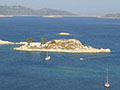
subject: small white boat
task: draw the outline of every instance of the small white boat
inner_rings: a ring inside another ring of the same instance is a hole
[[[110,84],[109,83],[105,83],[105,87],[108,88],[110,87]]]
[[[47,61],[50,60],[51,57],[50,56],[46,56],[45,60]]]
[[[83,58],[80,58],[80,60],[83,60]]]
[[[105,87],[108,88],[110,87],[109,79],[108,74],[108,69],[107,72],[107,82],[105,83]]]
[[[50,58],[52,57],[48,56],[48,51],[45,59],[46,61],[50,60]]]

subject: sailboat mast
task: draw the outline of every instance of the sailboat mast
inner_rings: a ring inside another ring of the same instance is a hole
[[[107,83],[109,83],[108,71],[108,68],[107,71]]]
[[[48,55],[48,50],[47,52],[47,57]]]
[[[108,88],[110,87],[108,74],[108,68],[107,71],[107,75],[106,79],[107,77],[107,82],[105,83],[105,87]]]

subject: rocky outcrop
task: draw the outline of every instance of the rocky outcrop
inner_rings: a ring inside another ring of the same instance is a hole
[[[17,44],[24,45],[28,43],[26,42],[13,42],[0,40],[0,44]]]
[[[28,43],[26,42],[15,42],[15,44],[22,45],[26,45]]]
[[[0,40],[0,44],[14,44],[14,42],[12,42]]]
[[[62,33],[57,33],[57,35],[73,35],[70,33],[60,32]]]
[[[73,39],[59,39],[57,40],[52,40],[50,41],[45,44],[43,44],[39,46],[35,46],[25,45],[15,48],[14,49],[14,50],[27,51],[36,51],[51,52],[58,52],[73,53],[108,53],[112,51],[109,49],[102,49],[104,48],[98,49],[94,48],[90,46],[84,46],[79,40]]]

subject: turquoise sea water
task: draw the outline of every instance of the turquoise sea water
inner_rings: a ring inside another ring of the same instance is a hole
[[[80,40],[83,44],[86,44],[92,46],[96,48],[109,48],[113,51],[112,52],[107,54],[78,54],[56,53],[50,53],[48,54],[52,57],[50,61],[45,61],[45,59],[46,53],[42,52],[32,52],[14,51],[13,48],[18,46],[20,45],[0,45],[0,90],[120,90],[120,37],[120,20],[118,19],[111,19],[89,18],[52,18],[32,17],[14,17],[10,18],[0,18],[0,39],[5,40],[17,42],[21,41],[25,41],[27,37],[33,37],[36,41],[40,41],[40,38],[43,37],[47,38],[48,41],[52,39],[69,38],[76,38]],[[106,71],[107,67],[109,70],[109,80],[111,84],[111,88],[107,89],[103,86],[106,81]],[[60,32],[66,32],[73,33],[73,36],[58,36],[55,34]],[[84,58],[81,62],[80,58]]]

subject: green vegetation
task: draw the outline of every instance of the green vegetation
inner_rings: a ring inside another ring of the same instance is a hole
[[[86,43],[84,46],[88,46]]]
[[[26,40],[29,45],[31,42],[35,42],[36,41],[32,38],[27,38]]]
[[[42,45],[43,44],[45,44],[47,40],[45,40],[47,39],[43,37],[44,38],[41,38]]]

